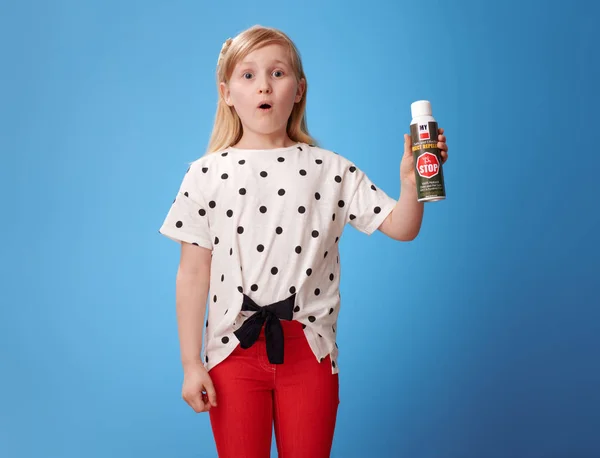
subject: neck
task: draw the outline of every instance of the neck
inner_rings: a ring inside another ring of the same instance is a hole
[[[287,134],[288,133],[272,135],[262,135],[249,132],[245,132],[239,142],[233,146],[240,149],[272,149],[283,148],[295,145],[297,142],[291,140]]]

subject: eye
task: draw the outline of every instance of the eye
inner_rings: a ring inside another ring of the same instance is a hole
[[[283,76],[283,72],[281,70],[277,70],[273,72],[273,74],[275,77],[279,77]]]
[[[243,74],[243,78],[248,79],[252,76],[252,74],[248,72],[246,72]]]

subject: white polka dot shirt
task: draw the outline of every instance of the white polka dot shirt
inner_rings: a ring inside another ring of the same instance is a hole
[[[192,243],[212,250],[210,289],[208,300],[208,317],[203,333],[204,342],[202,359],[207,371],[224,360],[240,342],[240,329],[257,311],[241,309],[246,297],[260,307],[286,300],[291,309],[291,319],[301,322],[308,342],[317,360],[330,356],[332,373],[339,373],[336,333],[341,301],[339,290],[340,266],[338,242],[347,223],[367,235],[372,235],[398,202],[373,184],[364,172],[343,156],[331,151],[301,143],[290,147],[262,150],[227,149],[203,156],[192,163],[184,176],[177,194],[158,232],[175,241]]]

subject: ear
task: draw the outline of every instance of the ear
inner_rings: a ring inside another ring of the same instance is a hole
[[[295,103],[297,103],[301,101],[305,91],[306,85],[306,80],[302,77],[298,83],[295,99]]]
[[[228,106],[232,106],[229,87],[226,83],[222,82],[219,84],[219,88],[220,94],[223,99]]]

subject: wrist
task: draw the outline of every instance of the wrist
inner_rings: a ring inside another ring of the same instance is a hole
[[[184,370],[191,368],[197,367],[199,365],[203,365],[202,361],[199,356],[196,358],[183,359],[182,361],[182,365]]]
[[[417,194],[416,183],[412,183],[409,181],[403,181],[405,182],[401,182],[401,190],[400,194],[401,196],[405,195],[410,198],[414,197],[416,201],[417,197]]]

